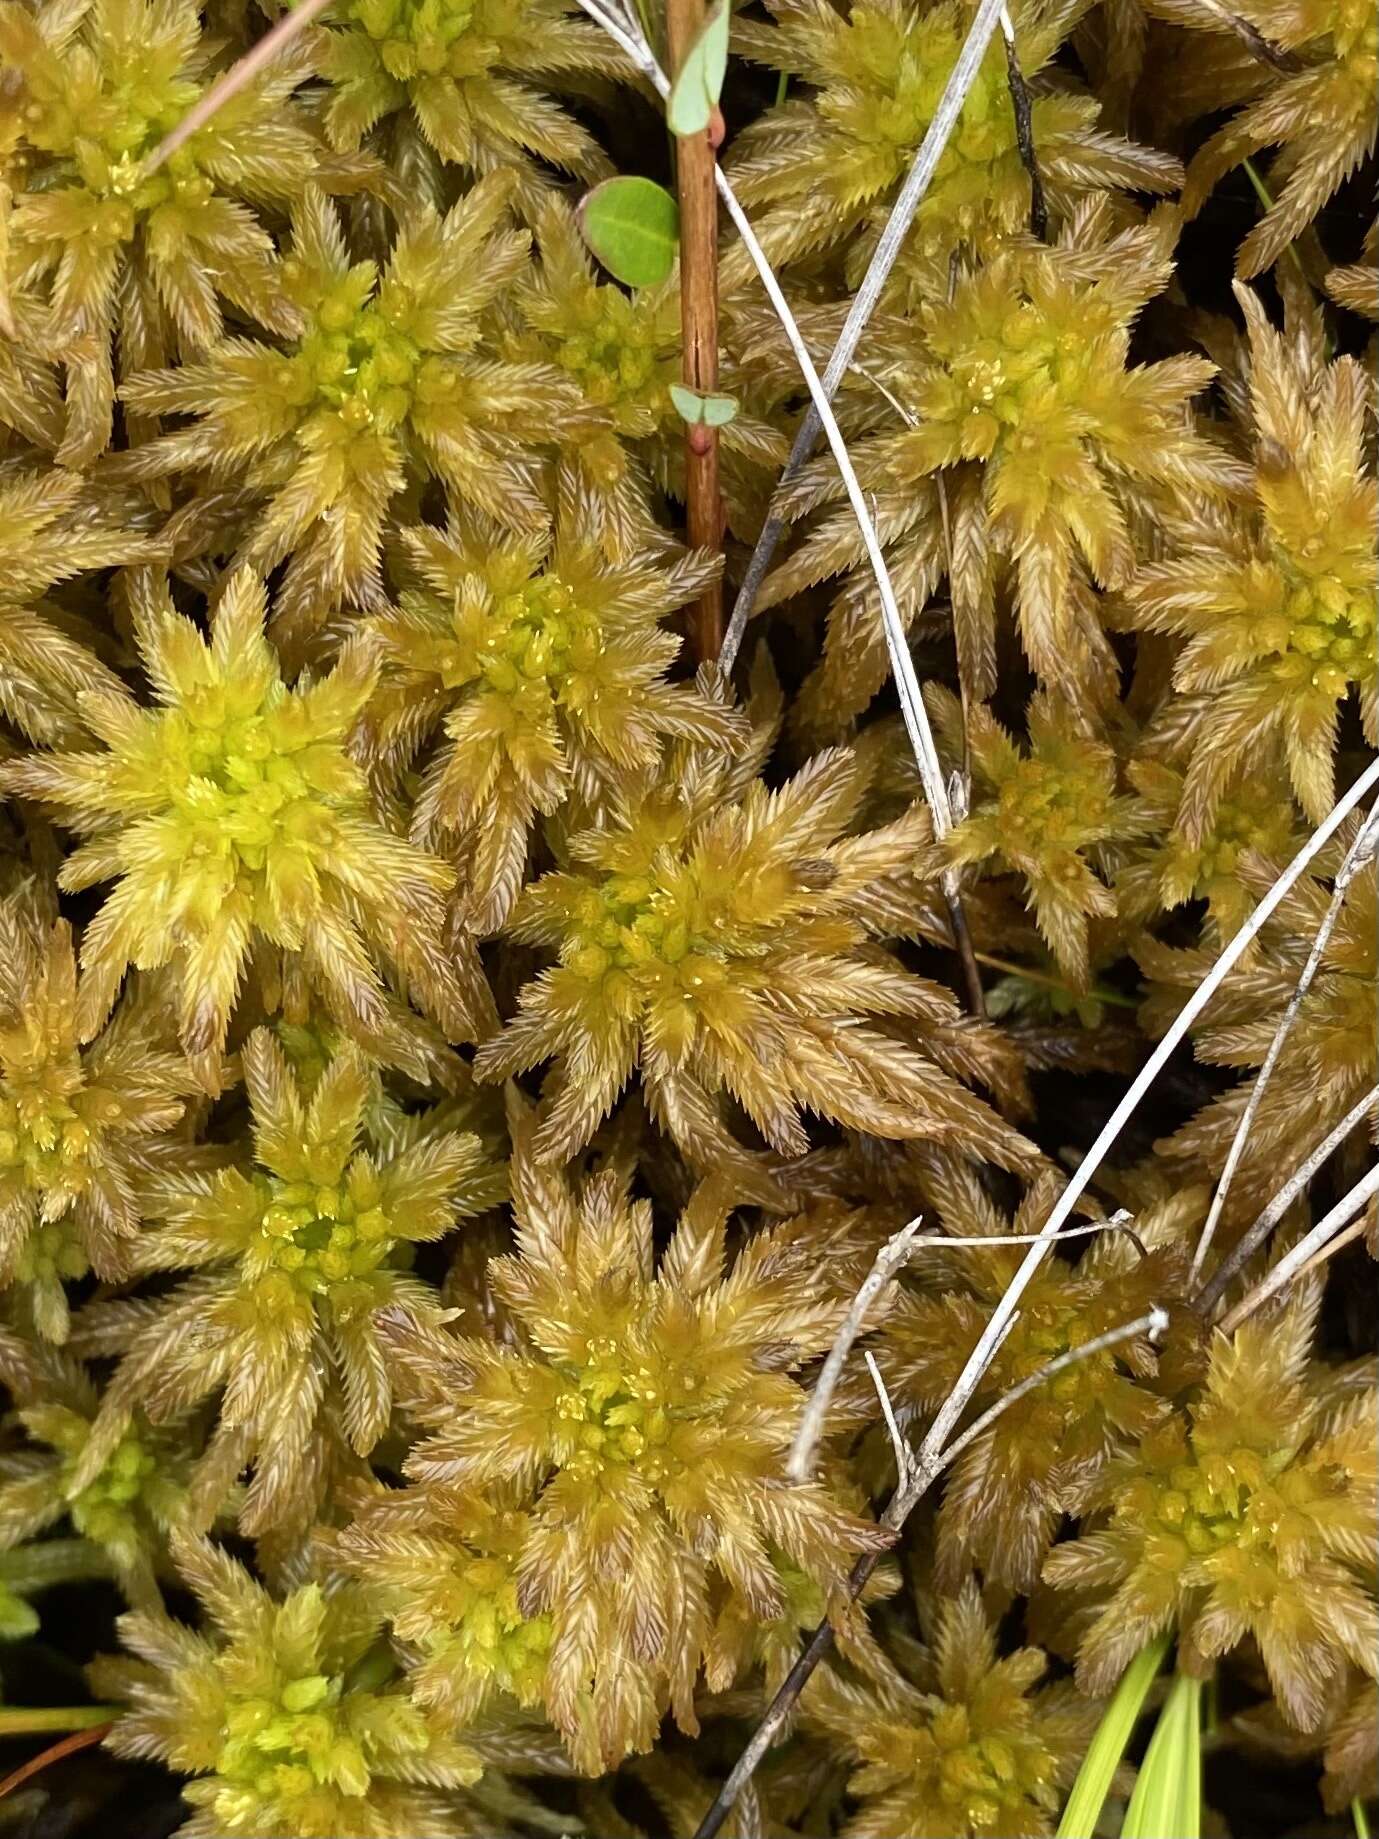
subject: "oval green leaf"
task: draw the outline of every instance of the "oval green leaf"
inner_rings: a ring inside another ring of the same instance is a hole
[[[684,420],[691,425],[703,424],[715,428],[727,425],[737,415],[738,405],[735,397],[718,394],[703,395],[683,385],[672,384],[669,390],[673,405]]]
[[[670,278],[679,249],[679,214],[676,199],[664,188],[647,178],[630,175],[611,178],[594,187],[582,200],[577,215],[583,239],[597,260],[614,278],[633,288],[655,287]]]
[[[730,0],[722,0],[707,19],[699,35],[685,57],[672,85],[667,104],[667,122],[673,133],[680,136],[691,136],[705,131],[720,97],[727,66],[730,20]]]

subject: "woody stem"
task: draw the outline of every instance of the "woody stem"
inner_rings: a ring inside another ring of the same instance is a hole
[[[721,136],[721,117],[715,107],[710,127],[701,133],[676,138],[677,185],[680,216],[680,296],[684,384],[699,395],[714,394],[718,385],[718,233],[715,182],[715,140]],[[692,545],[720,554],[723,525],[719,480],[719,431],[700,422],[686,429],[686,492],[688,536]],[[670,71],[676,72],[705,25],[707,0],[665,0]],[[691,623],[692,646],[699,661],[717,658],[723,639],[722,581],[714,581],[698,597]]]

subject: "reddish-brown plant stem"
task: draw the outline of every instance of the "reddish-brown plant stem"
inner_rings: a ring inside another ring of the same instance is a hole
[[[715,145],[721,137],[721,118],[715,108],[713,122],[704,133],[676,138],[677,187],[680,217],[680,297],[684,383],[700,395],[715,393],[718,386],[718,251]],[[686,498],[689,542],[718,554],[721,549],[723,521],[719,482],[719,441],[718,430],[699,423],[686,429]],[[666,0],[667,35],[671,73],[675,73],[702,30],[707,12],[706,0]],[[723,639],[722,585],[716,580],[698,598],[691,623],[691,642],[700,662],[717,658]]]
[[[51,1765],[78,1751],[100,1744],[113,1726],[110,1721],[71,1733],[50,1746],[0,1780],[0,1800]]]

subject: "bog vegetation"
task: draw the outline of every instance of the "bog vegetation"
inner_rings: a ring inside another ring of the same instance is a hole
[[[1377,1761],[1375,839],[1360,799],[1276,899],[1269,892],[1379,745],[1372,190],[1379,33],[1371,0],[1016,0],[991,34],[897,253],[882,237],[975,21],[971,0],[753,0],[728,15],[692,0],[335,0],[167,152],[161,145],[281,15],[272,0],[0,0],[0,1738],[27,1778],[0,1786],[0,1820],[18,1834],[202,1839],[665,1838],[935,1839],[1363,1831]],[[770,262],[818,368],[887,253],[894,256],[833,404],[854,488],[827,443],[788,459],[810,395],[758,262]],[[1224,952],[1233,966],[1040,1259],[1028,1253],[1115,1099]],[[821,1624],[833,1632],[749,1783],[724,1781]],[[961,1445],[907,1517],[885,1507],[950,1400]],[[718,161],[760,244],[690,205]],[[768,512],[784,532],[743,598],[728,670],[716,652]],[[920,1229],[855,1309],[876,1257],[918,1215]],[[646,51],[678,82],[670,133]],[[1015,1283],[1014,1325],[970,1361]]]

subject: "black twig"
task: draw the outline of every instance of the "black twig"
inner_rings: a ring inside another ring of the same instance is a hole
[[[1008,14],[1003,14],[1002,20],[1009,84],[1015,119],[1018,151],[1031,183],[1031,198],[1029,222],[1031,233],[1042,242],[1048,241],[1048,211],[1033,134],[1031,93],[1021,67]]]

